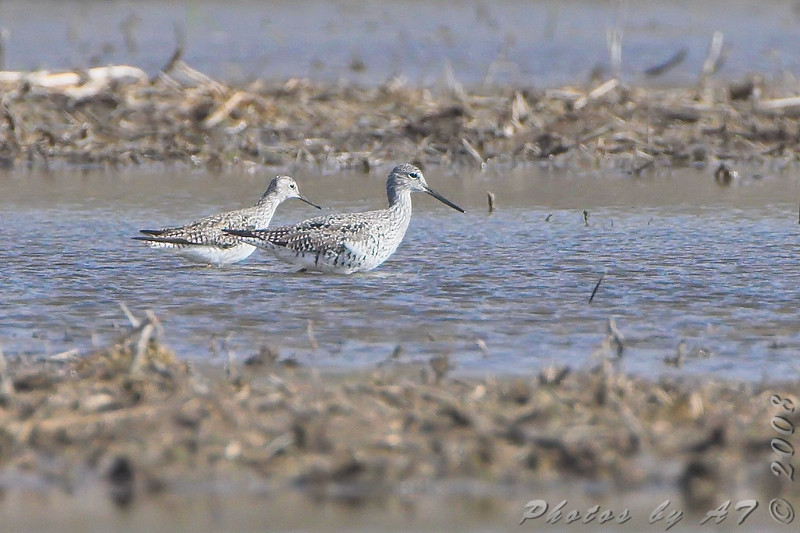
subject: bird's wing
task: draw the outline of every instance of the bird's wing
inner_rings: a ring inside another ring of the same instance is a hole
[[[179,245],[198,245],[215,246],[223,248],[228,248],[241,244],[240,240],[233,236],[222,232],[222,228],[247,229],[256,229],[246,223],[251,207],[239,210],[221,213],[199,219],[184,226],[157,230],[139,230],[149,237],[134,237],[138,240],[169,243]]]
[[[312,218],[292,226],[283,226],[257,230],[226,228],[222,230],[226,233],[239,238],[243,241],[253,245],[265,247],[276,246],[304,252],[318,252],[322,253],[337,252],[347,243],[351,246],[359,247],[356,243],[369,238],[371,225],[367,219],[350,214],[328,216]]]

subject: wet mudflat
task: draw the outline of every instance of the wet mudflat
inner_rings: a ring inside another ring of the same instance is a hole
[[[617,58],[609,68],[603,62],[572,77],[573,83],[559,85],[539,79],[488,79],[476,84],[473,71],[465,83],[451,72],[439,83],[409,80],[408,76],[376,73],[360,81],[322,76],[251,76],[245,81],[210,75],[216,62],[196,61],[186,40],[178,38],[156,70],[138,62],[67,67],[36,71],[26,69],[3,72],[0,81],[3,90],[0,162],[6,168],[30,163],[47,168],[74,165],[130,166],[155,162],[182,163],[214,171],[226,168],[282,167],[299,163],[331,170],[349,168],[366,170],[404,160],[429,165],[510,166],[544,161],[637,174],[652,168],[737,162],[796,161],[798,140],[796,117],[800,108],[791,76],[746,71],[721,77],[716,71],[730,59],[722,32],[717,32],[701,69],[679,88],[647,82],[648,76],[626,74]],[[650,72],[669,71],[683,62],[666,60]],[[786,38],[775,33],[775,57]],[[623,43],[608,44],[612,59]]]
[[[303,527],[308,517],[317,517],[313,529],[327,529],[325,513],[358,527],[359,521],[382,516],[386,526],[428,518],[424,529],[448,516],[456,521],[476,517],[470,528],[493,529],[518,523],[528,501],[562,493],[575,504],[597,498],[593,505],[634,507],[631,527],[646,524],[646,495],[655,508],[665,496],[693,522],[728,498],[760,501],[763,507],[748,525],[769,523],[768,500],[797,501],[797,486],[770,474],[772,419],[780,415],[779,429],[799,422],[786,396],[797,388],[797,382],[773,382],[767,385],[714,380],[642,379],[621,374],[610,361],[579,373],[564,367],[547,367],[533,375],[502,379],[451,378],[444,362],[436,359],[425,365],[397,365],[337,375],[283,365],[268,351],[227,369],[182,363],[159,344],[160,325],[152,315],[136,323],[111,346],[68,361],[4,361],[0,376],[3,480],[10,494],[0,505],[38,505],[31,495],[59,489],[87,501],[92,494],[101,499],[88,510],[74,500],[64,510],[65,520],[109,520],[145,529],[150,521],[210,530],[230,523],[247,530],[261,530],[277,503],[291,502],[277,522]],[[190,519],[180,502],[214,500],[209,494],[218,494],[219,511],[208,510]],[[247,503],[257,494],[267,506],[255,515]],[[163,519],[169,505],[181,505],[180,518]],[[344,509],[362,509],[361,518],[347,519]],[[419,500],[431,498],[443,507],[433,511]],[[115,505],[124,511],[120,516],[108,511]],[[474,502],[477,507],[465,511],[465,502]],[[286,520],[294,512],[307,518]]]
[[[459,84],[434,90],[391,79],[378,87],[316,83],[299,78],[277,83],[258,80],[246,86],[229,85],[213,79],[184,62],[179,49],[160,73],[151,77],[137,67],[104,67],[65,74],[11,73],[0,82],[4,89],[0,164],[8,168],[27,163],[47,168],[69,165],[133,166],[148,163],[182,163],[214,171],[226,168],[280,167],[300,163],[331,170],[347,168],[368,170],[400,160],[425,165],[513,166],[517,164],[544,162],[639,175],[646,169],[743,161],[753,163],[796,161],[799,138],[795,119],[800,108],[791,84],[752,77],[731,83],[706,78],[694,89],[657,89],[630,85],[615,77],[591,80],[586,86],[551,89],[486,87],[468,90]]]

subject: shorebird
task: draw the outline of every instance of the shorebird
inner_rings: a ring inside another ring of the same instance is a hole
[[[296,181],[288,176],[276,176],[270,183],[267,189],[255,206],[204,217],[184,226],[157,230],[139,230],[145,235],[132,238],[144,241],[152,248],[162,248],[174,250],[178,254],[195,261],[218,265],[234,263],[241,261],[253,253],[255,247],[223,232],[224,228],[246,229],[264,228],[268,226],[278,205],[288,198],[297,198],[319,209],[321,208],[300,195]]]
[[[295,225],[259,230],[230,228],[222,230],[249,244],[272,251],[277,257],[304,270],[347,274],[372,270],[380,265],[393,254],[402,240],[409,224],[412,212],[411,192],[425,192],[449,206],[463,213],[462,209],[429,187],[420,169],[410,164],[400,164],[392,170],[387,180],[387,192],[389,207],[385,209],[358,213],[346,213],[312,218]]]

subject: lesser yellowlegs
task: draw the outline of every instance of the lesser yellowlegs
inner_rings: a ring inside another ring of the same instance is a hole
[[[297,198],[319,209],[319,207],[300,195],[295,179],[288,176],[277,176],[270,183],[266,191],[255,206],[204,217],[184,226],[157,230],[140,230],[146,237],[138,236],[133,239],[145,241],[150,247],[170,249],[183,256],[195,261],[219,265],[234,263],[245,259],[255,250],[253,246],[223,232],[223,228],[247,229],[264,228],[268,226],[278,205],[286,199]]]
[[[381,264],[394,253],[403,238],[409,224],[412,212],[411,192],[425,192],[451,207],[463,213],[462,209],[429,187],[420,169],[410,164],[401,164],[393,169],[387,180],[387,192],[389,205],[387,209],[358,213],[348,213],[317,217],[302,222],[297,225],[258,230],[229,228],[224,230],[228,234],[239,237],[242,241],[271,251],[279,258],[302,269],[346,274],[372,270]]]

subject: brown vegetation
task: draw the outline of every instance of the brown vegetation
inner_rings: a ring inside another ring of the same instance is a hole
[[[259,479],[281,486],[297,486],[311,494],[368,501],[393,495],[401,483],[469,479],[499,486],[546,487],[554,483],[591,481],[619,494],[651,484],[679,487],[687,503],[708,506],[742,489],[772,496],[797,490],[769,473],[772,458],[770,420],[777,408],[769,397],[798,386],[664,379],[655,382],[619,374],[608,361],[587,372],[551,367],[532,377],[476,379],[448,377],[433,360],[430,366],[386,366],[347,375],[322,374],[312,369],[281,364],[279,356],[266,348],[237,368],[196,368],[178,361],[157,341],[159,324],[152,315],[110,347],[91,354],[40,362],[0,361],[0,471],[24,471],[68,489],[87,467],[108,481],[112,498],[124,505],[140,494],[164,491],[189,480],[212,481]],[[787,418],[796,426],[799,420],[795,413]]]
[[[362,167],[407,160],[425,164],[517,164],[546,160],[571,165],[609,167],[636,173],[654,166],[716,163],[720,160],[762,161],[766,158],[793,161],[798,157],[800,98],[785,95],[782,88],[766,86],[757,78],[728,86],[715,86],[708,82],[696,89],[658,89],[625,86],[615,78],[586,89],[572,87],[550,90],[527,88],[502,88],[468,91],[459,86],[435,90],[407,86],[397,80],[372,88],[317,84],[295,79],[274,86],[258,80],[243,88],[230,87],[209,78],[176,59],[152,80],[137,68],[121,66],[93,69],[87,73],[0,73],[3,96],[0,106],[0,162],[4,166],[54,163],[124,165],[153,161],[176,162],[213,168],[230,165],[286,166],[295,162],[332,168]]]

